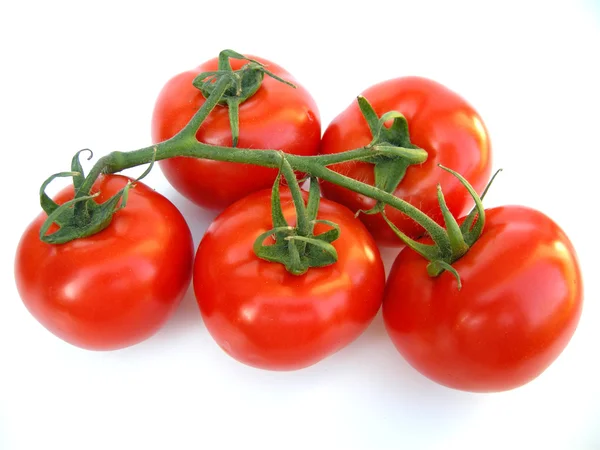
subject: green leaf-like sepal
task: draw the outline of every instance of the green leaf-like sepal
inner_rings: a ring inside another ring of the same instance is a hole
[[[42,241],[51,244],[62,244],[77,239],[94,235],[109,226],[115,213],[126,205],[129,191],[135,183],[149,174],[156,160],[157,149],[155,146],[153,157],[147,168],[136,180],[128,182],[124,187],[103,203],[97,203],[95,200],[100,193],[91,194],[80,191],[85,179],[79,157],[84,150],[93,153],[87,148],[76,153],[72,160],[72,172],[63,172],[52,175],[42,185],[40,189],[40,202],[43,209],[48,215],[40,229],[39,236]],[[60,205],[53,201],[45,192],[46,188],[55,178],[71,176],[74,187],[74,198]],[[47,234],[52,224],[56,224],[59,228],[52,233]]]
[[[374,164],[374,186],[389,193],[394,192],[404,177],[407,169],[410,165],[423,163],[428,156],[426,151],[411,143],[407,121],[401,113],[395,111],[387,112],[379,118],[373,108],[366,98],[358,96],[358,104],[371,132],[373,138],[368,147],[377,150],[377,154],[365,161]],[[385,204],[378,201],[375,206],[369,210],[360,212],[367,214],[375,214],[383,211]],[[392,125],[388,128],[384,124],[392,119]]]
[[[446,227],[444,234],[446,238],[443,242],[438,239],[435,244],[427,244],[413,240],[395,226],[383,212],[383,217],[394,232],[406,245],[429,261],[427,269],[429,275],[435,277],[446,271],[450,272],[457,280],[457,287],[460,291],[462,285],[460,276],[452,264],[466,254],[470,248],[482,234],[485,224],[485,212],[482,200],[500,170],[494,174],[480,197],[475,190],[465,178],[455,171],[439,164],[439,167],[455,176],[472,197],[475,206],[460,226],[448,208],[440,185],[437,186],[437,196]]]
[[[129,183],[109,199],[103,203],[99,204],[94,201],[98,194],[79,197],[73,199],[59,206],[47,218],[40,229],[40,239],[44,242],[54,244],[60,244],[68,242],[75,239],[82,238],[98,233],[104,229],[111,223],[114,213],[126,205],[128,191],[131,187],[131,183]],[[84,224],[75,213],[75,205],[83,202],[87,202],[87,219]],[[52,223],[56,223],[59,227],[58,230],[50,234],[46,234]]]
[[[272,189],[271,205],[273,228],[260,234],[254,242],[254,252],[259,258],[284,265],[287,271],[295,275],[303,275],[310,267],[323,267],[335,263],[338,257],[336,249],[332,244],[340,235],[340,227],[332,221],[316,219],[320,200],[320,193],[318,181],[312,177],[308,199],[306,206],[299,193],[298,185],[294,186],[298,191],[296,196],[292,196],[295,202],[298,197],[302,204],[295,204],[298,225],[294,228],[288,224],[283,215],[279,189],[280,175],[278,175]],[[314,235],[315,224],[321,224],[330,227],[327,231]],[[269,244],[264,243],[269,237],[273,242]],[[294,178],[292,173],[289,178]],[[284,158],[283,164],[287,163]]]
[[[80,161],[80,157],[81,153],[85,152],[89,152],[89,157],[86,159],[90,160],[93,156],[93,152],[89,149],[82,149],[76,153],[72,159],[71,170],[74,173],[73,178],[73,183],[76,194],[83,183],[85,179],[84,172]]]
[[[293,84],[276,75],[267,69],[265,65],[255,60],[248,58],[241,54],[232,50],[223,50],[219,56],[218,70],[203,72],[196,76],[192,83],[196,88],[200,90],[205,98],[209,97],[216,87],[218,79],[227,78],[231,79],[231,84],[220,99],[219,104],[226,105],[229,110],[229,117],[232,136],[232,146],[237,147],[239,136],[239,105],[255,94],[261,86],[265,75],[269,76],[274,79],[295,88]],[[248,61],[240,70],[233,71],[229,60],[230,58]]]

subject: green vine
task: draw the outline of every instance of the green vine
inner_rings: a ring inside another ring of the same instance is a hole
[[[458,174],[444,167],[460,179],[475,200],[477,212],[468,217],[469,225],[458,225],[447,209],[442,191],[437,191],[445,222],[446,229],[411,204],[392,195],[410,165],[423,163],[427,158],[427,152],[411,143],[405,118],[400,113],[392,111],[378,117],[365,97],[358,97],[358,103],[373,136],[372,142],[363,147],[332,155],[302,156],[284,153],[278,150],[237,148],[239,132],[238,106],[258,90],[265,75],[275,78],[281,82],[292,85],[271,73],[260,63],[231,50],[226,50],[220,53],[218,71],[201,73],[193,82],[207,99],[184,128],[172,138],[158,144],[128,152],[116,151],[100,158],[85,176],[79,158],[84,149],[73,157],[71,171],[54,174],[44,182],[40,190],[40,204],[48,216],[40,231],[40,240],[53,244],[60,244],[92,235],[107,227],[118,209],[125,207],[130,184],[100,205],[90,191],[100,174],[110,174],[144,164],[150,164],[140,179],[150,171],[155,161],[182,156],[248,164],[281,169],[273,188],[273,228],[258,238],[255,244],[255,252],[260,258],[284,264],[291,273],[302,274],[309,268],[333,263],[338,258],[332,243],[339,235],[337,224],[327,223],[332,229],[320,235],[313,235],[319,196],[317,177],[377,200],[376,206],[365,213],[381,213],[401,239],[409,246],[431,261],[428,271],[434,276],[445,270],[453,271],[450,264],[462,255],[481,233],[485,217],[479,198],[471,186]],[[197,130],[217,104],[226,104],[229,108],[233,148],[210,145],[196,140]],[[397,229],[385,216],[384,205],[389,205],[407,215],[424,228],[433,241],[431,246],[414,241]],[[359,159],[374,164],[375,186],[363,183],[335,172],[326,166]],[[71,201],[59,206],[46,195],[45,190],[48,184],[57,177],[72,177],[76,195]],[[297,227],[291,228],[281,214],[279,205],[279,180],[282,173],[289,185],[297,212]],[[305,173],[311,177],[311,188],[306,206],[293,171]],[[233,71],[229,62],[229,57],[248,61],[240,70]],[[264,246],[264,240],[269,236],[275,237],[275,245]],[[55,232],[47,233],[53,223],[59,227]],[[389,128],[383,125],[390,119],[393,123]]]

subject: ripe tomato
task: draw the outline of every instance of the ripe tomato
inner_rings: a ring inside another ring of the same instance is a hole
[[[239,126],[240,130],[238,148],[273,149],[300,155],[317,155],[321,135],[320,120],[316,104],[308,92],[284,69],[266,60],[251,56],[256,60],[266,65],[271,72],[296,85],[296,89],[265,75],[262,85],[254,95],[239,106]],[[277,175],[277,170],[255,166],[182,157],[160,161],[160,166],[167,179],[179,192],[198,205],[209,208],[221,209],[252,192],[271,187]],[[201,92],[192,85],[192,81],[200,73],[217,70],[218,62],[216,57],[193,69],[174,76],[163,88],[156,102],[152,120],[152,138],[155,143],[169,139],[182,129],[206,100]],[[218,105],[199,128],[197,135],[199,141],[214,145],[231,146],[232,140],[227,107]],[[246,62],[239,60],[231,60],[233,71],[238,69]]]
[[[390,337],[398,350],[414,368],[434,381],[456,389],[481,392],[506,390],[523,385],[538,376],[555,360],[568,343],[578,323],[582,307],[582,282],[576,254],[567,236],[553,221],[538,211],[517,206],[488,209],[483,234],[467,253],[452,265],[460,275],[463,286],[459,292],[454,276],[446,271],[436,278],[430,278],[426,271],[427,261],[410,249],[403,250],[396,259],[390,273],[383,304],[383,317]]]
[[[266,190],[251,195],[233,204],[219,215],[206,232],[197,251],[194,268],[194,290],[206,327],[218,344],[232,357],[251,366],[274,370],[292,370],[309,366],[344,347],[360,335],[372,320],[380,307],[385,281],[384,268],[376,244],[365,228],[348,209],[330,201],[322,200],[317,218],[336,222],[341,227],[341,236],[332,243],[338,253],[339,261],[329,266],[309,269],[304,275],[296,276],[287,272],[283,265],[259,259],[253,252],[254,241],[262,233],[272,228],[270,205],[271,190]],[[295,212],[288,189],[282,191],[282,207],[288,223],[294,224]],[[316,224],[315,235],[324,232],[323,225]]]
[[[427,151],[429,159],[423,164],[410,166],[394,194],[416,206],[442,225],[443,219],[438,206],[436,186],[441,183],[449,210],[456,216],[463,215],[472,203],[460,182],[452,175],[439,169],[438,164],[449,167],[463,175],[480,194],[491,173],[491,149],[487,131],[477,112],[462,98],[442,85],[427,79],[416,77],[405,77],[382,82],[364,91],[362,95],[371,103],[378,116],[392,110],[401,112],[407,118],[411,142]],[[365,146],[371,142],[372,135],[357,103],[353,102],[350,106],[334,119],[324,133],[320,152],[326,154],[336,153]],[[371,209],[375,204],[374,200],[328,182],[322,182],[322,188],[324,196],[342,204],[354,211]],[[379,242],[384,245],[401,246],[401,242],[379,214],[373,215],[360,214],[360,218]],[[374,184],[373,165],[365,162],[355,161],[330,166],[333,170],[365,183]],[[398,228],[413,238],[422,235],[424,230],[412,220],[395,209],[388,206],[385,210],[388,217]]]
[[[26,307],[39,322],[58,337],[78,347],[97,350],[118,349],[138,343],[153,335],[165,322],[178,305],[190,284],[193,254],[193,244],[190,231],[182,215],[167,199],[140,182],[130,189],[127,205],[115,214],[110,225],[95,235],[58,245],[44,243],[39,238],[39,230],[47,215],[43,212],[30,225],[23,234],[16,253],[15,274],[17,288]],[[101,191],[97,202],[105,201],[125,186],[129,179],[123,176],[111,175],[100,177],[91,192]],[[72,186],[61,191],[54,200],[61,204],[74,197]]]

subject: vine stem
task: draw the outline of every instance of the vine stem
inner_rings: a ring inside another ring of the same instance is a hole
[[[114,151],[99,159],[90,171],[76,193],[76,197],[83,197],[88,195],[93,184],[100,174],[109,174],[152,162],[174,157],[191,157],[255,165],[272,168],[281,168],[284,157],[292,169],[336,184],[394,207],[411,218],[429,232],[434,241],[447,241],[444,228],[411,204],[385,191],[337,173],[326,166],[332,164],[389,155],[385,148],[377,149],[369,146],[330,155],[304,156],[285,154],[278,150],[260,149],[247,149],[210,145],[198,141],[196,135],[198,128],[218,103],[221,98],[234,81],[230,76],[218,79],[211,94],[184,128],[172,138],[157,144],[129,152]]]

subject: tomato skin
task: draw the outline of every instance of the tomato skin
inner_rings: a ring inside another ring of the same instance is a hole
[[[480,392],[503,391],[523,385],[541,374],[558,356],[566,346],[575,331],[582,309],[582,279],[575,251],[565,233],[550,219],[538,211],[519,206],[507,206],[487,210],[484,233],[467,254],[453,264],[464,284],[459,292],[454,277],[446,271],[437,278],[430,278],[426,271],[427,261],[408,248],[403,250],[396,259],[389,276],[383,303],[383,316],[388,333],[399,352],[418,372],[443,385],[462,390]]]
[[[139,181],[130,189],[127,205],[115,214],[111,223],[107,228],[92,236],[58,245],[44,243],[39,238],[39,230],[47,215],[43,212],[29,226],[23,234],[17,250],[15,265],[15,277],[18,290],[25,305],[32,315],[51,332],[68,343],[90,350],[110,350],[122,348],[138,343],[150,337],[161,327],[175,310],[190,285],[193,256],[193,243],[190,231],[182,215],[170,201]],[[118,175],[101,176],[93,187],[92,192],[100,191],[97,202],[103,202],[124,186],[130,178]],[[54,200],[60,204],[74,197],[71,185],[59,193]]]
[[[310,268],[304,275],[296,276],[288,273],[283,265],[262,260],[255,255],[252,247],[256,236],[272,228],[270,212],[270,190],[253,194],[235,203],[219,215],[204,235],[197,251],[194,268],[194,289],[201,313],[207,328],[215,340],[230,356],[248,365],[271,370],[294,370],[309,366],[349,344],[363,332],[379,310],[385,283],[384,268],[376,244],[365,228],[348,209],[325,199],[321,202],[318,218],[331,220],[339,224],[341,232],[340,238],[332,243],[340,256],[335,264],[320,268]],[[290,224],[296,219],[288,189],[282,191],[284,214]],[[320,233],[327,228],[317,224],[316,232]]]
[[[486,128],[477,112],[460,96],[436,82],[421,77],[404,77],[390,80],[374,85],[362,93],[379,116],[392,110],[401,112],[407,119],[412,143],[427,151],[429,159],[423,164],[410,166],[394,194],[417,207],[443,225],[443,220],[438,206],[436,186],[441,183],[449,210],[457,217],[463,214],[473,205],[469,195],[455,177],[439,168],[438,163],[450,168],[464,176],[480,194],[484,188],[491,174],[491,146]],[[371,142],[372,136],[356,102],[354,102],[334,119],[325,132],[322,140],[320,153],[331,154],[365,146]],[[374,200],[328,182],[321,182],[324,196],[348,207],[353,211],[368,210],[376,204]],[[401,242],[379,214],[373,215],[360,214],[360,218],[380,245],[401,246]],[[330,166],[333,170],[365,183],[374,184],[373,164],[354,161]],[[423,234],[423,229],[411,219],[388,205],[385,210],[389,218],[403,231],[411,237],[415,238]]]
[[[266,75],[259,90],[239,106],[239,148],[274,149],[298,155],[316,155],[320,144],[321,128],[319,113],[315,102],[307,91],[283,68],[265,59],[251,56],[255,60],[267,65],[269,70],[282,78],[295,84],[296,90]],[[182,194],[195,203],[206,208],[221,209],[250,193],[272,186],[277,174],[276,170],[257,166],[181,157],[160,161],[160,166],[168,181]],[[157,99],[152,120],[152,138],[154,143],[169,139],[182,129],[206,100],[201,92],[192,85],[194,78],[202,72],[218,70],[218,59],[214,58],[193,69],[177,75],[167,82]],[[198,130],[197,137],[199,141],[213,145],[232,146],[232,140],[227,106],[217,105]],[[230,60],[233,70],[241,68],[244,62],[239,60]]]

